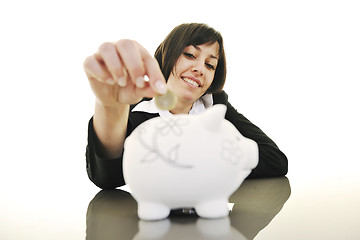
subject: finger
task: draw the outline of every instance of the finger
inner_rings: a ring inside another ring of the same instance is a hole
[[[114,83],[112,79],[110,74],[104,66],[104,65],[100,63],[95,55],[93,55],[86,58],[83,65],[85,71],[87,75],[101,82],[106,82],[104,83],[112,84]]]
[[[144,59],[144,62],[146,70],[146,74],[149,78],[149,82],[152,89],[156,92],[160,94],[165,94],[166,92],[166,82],[164,77],[160,69],[158,62],[152,57],[148,57]]]
[[[166,92],[166,82],[159,65],[156,59],[149,54],[146,49],[139,44],[138,43],[138,47],[142,56],[144,63],[146,74],[149,78],[149,82],[152,89],[156,92],[160,94],[165,94]]]
[[[137,47],[134,42],[135,41],[129,40],[121,40],[117,42],[115,46],[128,73],[132,81],[137,87],[142,88],[145,86],[144,76],[145,74],[145,69],[143,61],[140,53]]]
[[[109,42],[105,42],[107,43],[104,43],[99,47],[98,54],[100,56],[104,63],[109,73],[111,74],[113,81],[123,87],[126,86],[126,77],[124,73],[124,69],[119,55],[114,44]]]
[[[152,98],[154,97],[156,93],[150,86],[149,82],[145,82],[145,86],[142,88],[135,88],[135,94],[138,96],[146,97],[148,98]]]

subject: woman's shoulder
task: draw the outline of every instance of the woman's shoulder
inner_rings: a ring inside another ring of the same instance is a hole
[[[228,97],[227,93],[223,90],[222,91],[218,93],[214,93],[213,96],[213,100],[214,104],[226,104],[224,105],[228,104]]]

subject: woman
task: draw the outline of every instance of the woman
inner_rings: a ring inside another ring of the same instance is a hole
[[[140,124],[150,118],[172,114],[198,114],[215,104],[225,104],[227,108],[226,118],[246,137],[252,139],[258,144],[259,152],[259,163],[249,176],[249,178],[282,176],[287,173],[288,163],[286,156],[281,152],[274,142],[257,127],[234,109],[228,101],[226,93],[222,90],[225,82],[226,74],[226,62],[221,34],[205,24],[192,23],[179,25],[170,33],[157,49],[154,58],[137,42],[129,40],[121,40],[115,43],[105,43],[100,46],[98,52],[86,59],[84,63],[84,69],[96,98],[95,113],[89,123],[88,144],[86,151],[87,171],[90,179],[99,187],[105,189],[112,189],[125,184],[122,173],[122,155],[124,142],[127,136]],[[156,94],[164,94],[169,89],[176,95],[178,100],[175,107],[171,112],[158,109],[151,98]],[[145,75],[149,78],[148,82],[143,79]]]

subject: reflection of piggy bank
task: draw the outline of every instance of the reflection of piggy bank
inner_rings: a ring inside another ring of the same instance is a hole
[[[201,115],[173,115],[172,117],[151,119],[138,126],[126,140],[123,161],[124,178],[130,189],[133,196],[138,201],[138,214],[141,219],[148,220],[156,220],[165,218],[169,215],[170,209],[183,208],[194,208],[200,217],[211,218],[222,217],[228,215],[228,198],[241,184],[258,162],[258,146],[253,140],[243,137],[230,122],[224,119],[226,109],[225,105],[215,105]]]
[[[147,221],[139,221],[139,231],[132,240],[162,240],[177,239],[196,240],[203,239],[240,240],[247,240],[240,232],[230,225],[230,221],[229,216],[225,218],[217,219],[196,219],[195,223],[187,219],[181,222],[181,219],[176,219],[175,221],[171,221],[167,219],[160,221],[151,222]]]

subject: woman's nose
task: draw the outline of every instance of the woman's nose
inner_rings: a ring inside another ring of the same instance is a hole
[[[201,77],[204,73],[204,68],[203,64],[202,64],[198,62],[196,62],[193,67],[192,70],[193,72],[199,74]]]

